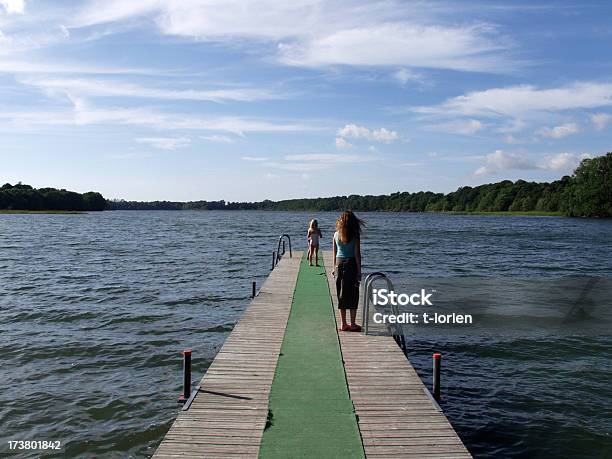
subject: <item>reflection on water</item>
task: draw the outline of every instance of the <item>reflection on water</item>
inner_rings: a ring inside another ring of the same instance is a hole
[[[269,271],[271,253],[281,232],[291,233],[295,249],[304,249],[308,219],[318,217],[323,234],[322,249],[328,249],[336,215],[280,212],[109,212],[79,215],[0,215],[0,352],[3,376],[0,381],[0,455],[9,439],[62,440],[64,449],[60,457],[149,457],[176,415],[176,397],[180,391],[180,349],[194,348],[194,379],[200,378],[248,304],[252,279],[260,285]],[[409,337],[410,359],[428,383],[432,351],[444,353],[443,381],[444,409],[472,452],[481,457],[591,457],[610,451],[611,422],[601,403],[611,398],[610,333],[588,336],[555,332],[538,336],[432,333]],[[390,274],[399,290],[413,288],[418,278],[455,279],[459,276],[488,276],[496,295],[482,294],[482,304],[503,304],[514,278],[548,279],[551,287],[560,276],[610,276],[612,272],[612,222],[558,218],[514,218],[372,213],[362,215],[369,224],[363,241],[364,271],[382,270]]]

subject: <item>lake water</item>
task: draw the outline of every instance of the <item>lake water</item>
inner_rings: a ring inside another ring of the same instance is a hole
[[[248,305],[252,279],[260,285],[267,275],[278,236],[285,232],[292,236],[295,249],[304,249],[308,219],[318,217],[324,236],[321,247],[328,249],[336,213],[227,212],[109,212],[74,215],[0,215],[0,455],[6,456],[8,440],[61,440],[63,449],[56,457],[150,457],[175,417],[181,385],[181,349],[194,349],[194,382],[200,379],[234,324]],[[542,330],[536,335],[435,334],[409,338],[409,357],[426,383],[430,383],[431,353],[438,350],[444,354],[443,409],[475,457],[612,457],[612,339],[609,333],[582,333],[575,325],[571,333]],[[519,277],[535,279],[572,275],[612,277],[612,221],[527,217],[499,217],[373,213],[360,215],[369,223],[363,241],[364,271],[385,270],[399,286],[409,285],[415,277]]]

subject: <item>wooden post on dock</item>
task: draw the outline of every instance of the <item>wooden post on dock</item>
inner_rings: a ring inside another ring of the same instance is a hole
[[[253,281],[252,284],[252,293],[251,298],[255,298],[256,294],[256,281]]]
[[[440,381],[441,359],[441,353],[434,353],[433,356],[433,396],[436,401],[440,401]]]
[[[187,349],[183,351],[183,394],[179,398],[179,402],[184,403],[189,399],[191,392],[191,361],[192,349]]]
[[[272,253],[272,267],[271,269],[273,270],[275,266],[276,258],[276,253],[274,250]]]

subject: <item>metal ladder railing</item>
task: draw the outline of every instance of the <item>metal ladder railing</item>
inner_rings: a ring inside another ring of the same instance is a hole
[[[378,280],[385,280],[388,291],[393,291],[394,287],[392,282],[386,274],[382,272],[374,272],[367,275],[364,282],[363,291],[362,314],[362,319],[364,334],[368,335],[369,323],[369,318],[370,304],[372,301],[372,292],[374,282]],[[406,352],[406,343],[402,324],[395,323],[387,325],[391,330],[393,337],[404,353]],[[391,307],[393,315],[399,316],[399,309],[397,305],[392,304]]]
[[[291,237],[287,234],[282,234],[278,240],[277,250],[272,254],[272,270],[276,266],[282,257],[285,253],[286,246],[285,245],[285,238],[287,239],[289,248],[289,255],[292,259],[292,252]],[[281,244],[282,246],[282,254],[281,251]]]

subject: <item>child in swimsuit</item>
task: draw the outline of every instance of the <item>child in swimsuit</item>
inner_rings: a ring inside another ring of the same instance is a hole
[[[319,266],[318,262],[319,240],[323,236],[318,226],[318,221],[314,218],[310,223],[307,235],[308,245],[308,255],[309,265],[312,266],[312,262],[313,254],[315,255],[315,262],[316,266]]]

